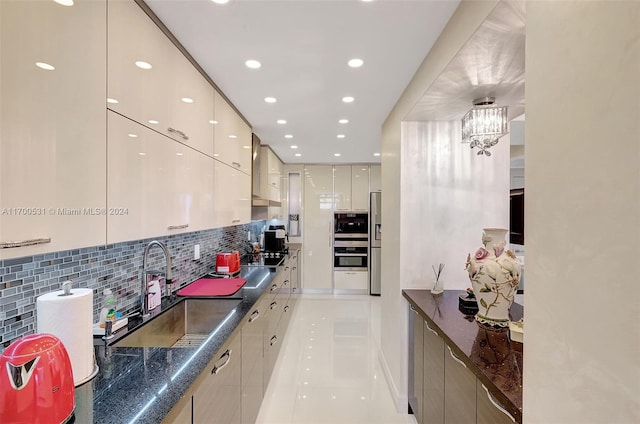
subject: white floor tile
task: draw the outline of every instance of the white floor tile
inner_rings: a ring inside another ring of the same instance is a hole
[[[353,295],[301,295],[284,341],[257,420],[257,424],[329,423],[354,424],[358,423],[401,424],[414,424],[416,419],[411,415],[397,412],[379,363],[380,297]]]

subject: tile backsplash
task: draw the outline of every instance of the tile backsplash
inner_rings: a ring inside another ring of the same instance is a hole
[[[57,252],[12,259],[0,260],[0,353],[16,338],[36,332],[36,299],[40,295],[61,289],[62,282],[71,279],[73,288],[93,288],[93,321],[97,322],[102,300],[102,293],[105,288],[111,288],[117,295],[117,308],[124,314],[139,309],[143,253],[147,244],[154,239],[166,244],[172,257],[173,289],[177,290],[213,269],[216,253],[237,250],[244,254],[251,249],[247,235],[250,230],[253,240],[265,224],[265,221],[254,221],[248,224],[181,234]],[[164,269],[164,257],[159,248],[153,247],[148,258],[152,269]],[[193,260],[195,244],[200,244],[200,259]]]

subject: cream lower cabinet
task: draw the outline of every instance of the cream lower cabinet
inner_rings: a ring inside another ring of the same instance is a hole
[[[107,216],[107,239],[109,243],[175,234],[213,227],[213,185],[214,160],[205,155],[118,114],[108,111],[108,179],[107,183],[108,201],[108,210],[115,212]]]
[[[253,424],[257,417],[264,394],[264,364],[263,360],[264,350],[264,337],[266,326],[266,310],[269,303],[265,300],[261,300],[255,304],[243,322],[242,333],[242,424]]]
[[[0,59],[2,66],[0,77],[0,211],[0,259],[4,259],[103,244],[106,240],[105,146],[106,142],[105,102],[106,90],[106,1],[77,2],[73,7],[66,7],[52,1],[0,1]]]
[[[193,394],[193,424],[230,424],[241,423],[241,338],[237,334],[232,336],[231,340],[227,341],[209,364],[205,370],[206,377]]]
[[[342,290],[346,292],[367,294],[368,290],[368,273],[366,269],[363,271],[340,271],[338,270],[334,271],[334,287],[335,291]]]
[[[215,227],[222,227],[245,224],[251,222],[251,177],[245,173],[219,161],[214,160],[215,200],[214,201],[214,217]]]
[[[445,360],[444,407],[445,412],[443,421],[447,424],[472,423],[476,423],[476,376],[469,370],[464,362],[456,356],[449,346],[446,346]]]

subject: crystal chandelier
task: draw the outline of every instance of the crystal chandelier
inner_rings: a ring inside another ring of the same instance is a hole
[[[485,97],[473,101],[474,107],[466,113],[462,120],[462,141],[469,143],[471,148],[479,147],[478,155],[492,156],[488,149],[498,143],[498,139],[508,133],[507,128],[507,107],[503,106],[499,107],[494,105],[495,101],[495,97]]]

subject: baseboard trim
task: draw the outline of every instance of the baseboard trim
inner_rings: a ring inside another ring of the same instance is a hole
[[[378,348],[378,356],[381,367],[386,381],[396,408],[397,412],[404,414],[406,414],[408,410],[408,398],[401,395],[391,376],[391,374],[385,357],[382,349]]]

